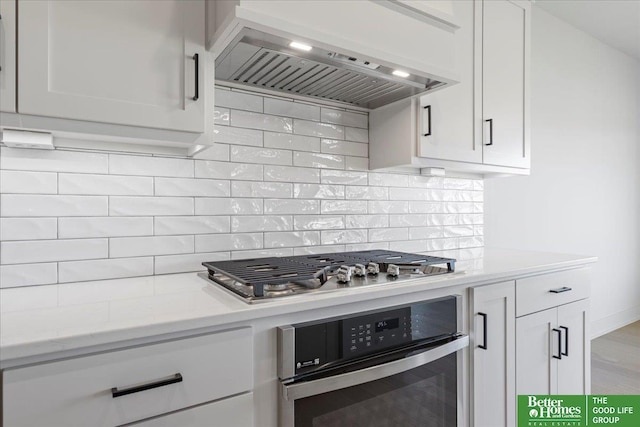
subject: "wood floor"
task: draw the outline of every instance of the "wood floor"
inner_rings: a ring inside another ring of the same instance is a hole
[[[633,394],[640,395],[640,321],[634,323],[597,338],[591,342],[592,348],[592,389],[591,394]]]

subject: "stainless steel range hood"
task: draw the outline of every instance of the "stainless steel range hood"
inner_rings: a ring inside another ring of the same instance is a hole
[[[398,77],[392,73],[396,70],[402,71],[402,66],[391,67],[373,63],[364,58],[358,58],[344,55],[314,46],[308,51],[297,50],[289,46],[292,40],[287,39],[248,28],[243,28],[216,59],[216,80],[243,86],[253,90],[272,91],[370,109],[375,109],[399,100],[431,90],[445,84],[426,76],[412,73],[406,77]]]

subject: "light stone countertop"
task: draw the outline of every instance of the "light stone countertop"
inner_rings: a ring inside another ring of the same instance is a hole
[[[414,292],[453,286],[485,284],[543,272],[582,266],[597,261],[596,257],[485,248],[435,253],[431,254],[457,258],[456,273],[400,282],[394,284],[342,290],[335,292],[309,294],[256,304],[247,304],[226,291],[219,289],[197,273],[188,273],[5,289],[0,290],[0,368],[57,358],[71,351],[97,351],[102,347],[134,340],[144,341],[158,336],[184,333],[204,328],[235,326],[268,317],[338,305],[390,297]]]

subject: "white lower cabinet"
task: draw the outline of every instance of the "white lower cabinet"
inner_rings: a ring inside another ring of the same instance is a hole
[[[516,320],[516,333],[517,339],[516,362],[517,368],[516,384],[518,394],[590,394],[590,341],[588,323],[589,300],[581,300],[568,304],[521,317]]]
[[[509,427],[515,425],[516,400],[515,391],[515,282],[510,281],[471,289],[471,318],[472,338],[471,343],[472,371],[471,394],[473,427]]]
[[[253,411],[247,409],[252,407],[253,403],[253,393],[247,393],[238,396],[232,397],[215,402],[203,405],[133,424],[131,426],[142,427],[253,427]]]
[[[251,328],[243,328],[124,349],[3,371],[2,410],[2,427],[23,427],[44,426],[51,427],[114,426],[133,422],[251,391],[253,387],[253,341]],[[233,406],[236,401],[209,407],[205,411],[219,412],[233,422],[218,425],[236,425],[228,405]],[[205,408],[182,416],[186,420],[193,419],[196,426]],[[240,413],[237,425],[246,425],[247,415]],[[178,423],[173,425],[191,425]]]

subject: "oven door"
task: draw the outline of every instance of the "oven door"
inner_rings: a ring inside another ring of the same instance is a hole
[[[459,406],[462,400],[462,391],[459,387],[459,380],[462,364],[459,351],[468,346],[468,336],[462,335],[453,340],[419,351],[414,351],[389,362],[371,365],[371,360],[358,363],[367,367],[359,369],[355,367],[347,372],[312,380],[280,385],[280,427],[336,427],[340,426],[359,427],[397,426],[444,427],[454,427],[458,425],[458,418],[461,413]]]

